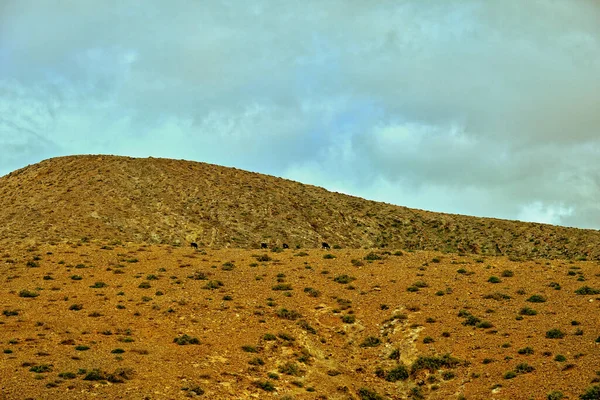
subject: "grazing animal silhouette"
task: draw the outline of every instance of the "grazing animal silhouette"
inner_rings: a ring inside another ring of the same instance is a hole
[[[330,247],[328,243],[324,242],[322,242],[322,248],[325,249],[330,249]]]
[[[285,243],[282,244],[283,249],[289,249],[289,246]]]
[[[262,249],[266,249],[268,247],[267,243],[261,243],[261,247]]]
[[[198,244],[194,242],[192,242],[191,245],[192,248],[197,249],[198,249]]]

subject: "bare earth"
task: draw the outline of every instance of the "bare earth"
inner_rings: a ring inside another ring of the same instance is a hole
[[[4,241],[0,246],[0,399],[85,399],[89,398],[172,399],[191,397],[214,399],[406,399],[544,399],[551,391],[561,391],[566,398],[576,399],[600,380],[600,294],[593,294],[600,286],[599,261],[534,260],[513,262],[504,257],[448,254],[426,251],[404,252],[360,249],[291,249],[280,252],[255,249],[193,249],[186,246],[125,244],[113,242],[76,241],[65,244],[14,245]],[[575,290],[587,286],[589,294],[576,294]],[[546,302],[527,301],[537,294]],[[493,275],[501,282],[488,282]]]

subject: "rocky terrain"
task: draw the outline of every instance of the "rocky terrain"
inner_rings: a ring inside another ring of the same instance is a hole
[[[600,259],[600,231],[428,212],[366,200],[275,177],[197,162],[152,158],[144,159],[110,156],[72,156],[52,159],[27,167],[0,178],[0,239],[32,244],[89,238],[163,244],[183,244],[193,241],[207,247],[257,248],[264,241],[272,247],[286,243],[293,247],[312,248],[320,246],[322,241],[343,247],[362,248],[396,248],[510,256],[518,258],[551,258]]]
[[[74,156],[47,160],[0,177],[0,399],[167,399],[190,398],[225,399],[347,399],[366,400],[399,399],[600,399],[600,233],[596,231],[429,212],[369,201],[270,176],[196,162],[104,156]]]
[[[471,256],[422,251],[373,251],[358,249],[265,251],[241,249],[195,249],[184,247],[77,241],[67,244],[0,247],[0,358],[0,399],[88,398],[155,399],[195,398],[226,399],[256,398],[291,399],[574,399],[599,389],[600,373],[600,275],[597,261],[511,261],[504,257]]]

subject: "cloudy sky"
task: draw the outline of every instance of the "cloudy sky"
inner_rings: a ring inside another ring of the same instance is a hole
[[[0,175],[47,158],[62,155],[104,153],[144,157],[149,156],[203,161],[275,175],[370,199],[436,211],[525,220],[600,229],[600,3],[593,0],[401,1],[327,0],[301,1],[257,0],[201,1],[85,0],[0,0]]]

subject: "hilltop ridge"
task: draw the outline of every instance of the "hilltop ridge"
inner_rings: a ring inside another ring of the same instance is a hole
[[[343,247],[362,248],[396,248],[523,257],[600,259],[600,232],[541,224],[429,212],[367,200],[276,177],[199,162],[156,158],[137,158],[102,155],[56,157],[21,169],[0,178],[0,239],[25,240],[44,242],[87,239],[176,244],[194,241],[202,246],[254,248],[265,242],[270,246],[317,247],[323,241]]]

